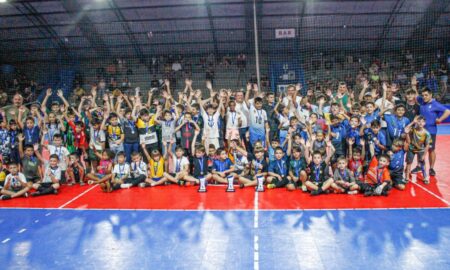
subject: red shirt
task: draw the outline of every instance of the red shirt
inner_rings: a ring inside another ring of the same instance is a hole
[[[348,164],[348,168],[352,171],[355,177],[355,179],[362,181],[364,179],[363,174],[363,164],[361,160],[357,160],[351,159]]]
[[[85,149],[88,147],[87,141],[86,139],[86,135],[84,131],[84,128],[82,128],[81,132],[76,132],[76,125],[71,121],[67,122],[72,129],[72,130],[74,137],[74,145],[76,148]]]

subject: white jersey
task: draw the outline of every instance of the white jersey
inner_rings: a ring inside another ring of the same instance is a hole
[[[241,113],[242,119],[242,124],[240,128],[244,128],[248,127],[249,110],[246,103],[244,102],[240,103],[236,102],[236,111]]]
[[[50,153],[50,155],[56,154],[58,156],[59,160],[59,166],[62,171],[63,171],[67,170],[67,166],[66,159],[70,154],[66,147],[62,146],[57,146],[49,145],[47,146]]]
[[[129,176],[130,174],[130,165],[127,163],[123,163],[125,164],[116,164],[113,169],[113,173],[117,179],[123,178],[125,176]]]
[[[219,138],[219,130],[218,123],[220,115],[220,111],[218,110],[211,116],[206,113],[202,107],[201,108],[202,115],[204,122],[204,133],[205,138],[211,138],[209,139]]]
[[[45,170],[44,175],[42,182],[43,183],[53,183],[51,175],[52,176],[58,180],[58,183],[61,179],[61,177],[62,171],[60,167],[53,168],[48,165],[47,165]]]
[[[10,189],[20,189],[25,185],[27,184],[26,178],[25,178],[24,174],[19,172],[17,175],[8,174],[5,179],[4,186],[9,186]]]
[[[130,166],[131,166],[131,174],[133,177],[137,177],[140,175],[145,175],[147,178],[148,174],[147,165],[145,162],[141,161],[137,162],[132,162]]]
[[[184,156],[183,156],[179,159],[175,156],[174,155],[172,159],[173,161],[173,173],[177,173],[183,170],[184,170],[184,168],[190,164],[188,158]]]
[[[226,127],[227,129],[231,128],[235,129],[239,128],[239,120],[243,121],[241,120],[246,117],[240,112],[236,111],[233,112],[229,111],[227,113],[226,119],[227,119],[226,123]]]
[[[288,97],[284,97],[283,100],[283,104],[286,108],[288,106],[290,102],[289,101]],[[296,100],[297,106],[300,106],[300,103],[302,99],[302,97],[298,96],[296,96]],[[296,109],[294,106],[294,104],[291,104],[290,110],[290,114],[294,114]]]
[[[265,124],[267,121],[268,120],[266,111],[262,110],[264,109],[259,109],[259,110],[254,107],[253,104],[250,104],[250,112],[249,117],[250,127],[260,129],[265,129]]]
[[[106,140],[106,136],[104,130],[95,130],[91,125],[90,139],[96,150],[100,151],[103,150],[102,147],[101,143],[104,143]]]

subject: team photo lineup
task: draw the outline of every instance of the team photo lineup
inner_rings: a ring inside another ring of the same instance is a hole
[[[286,86],[285,92],[259,89],[257,82],[251,81],[242,89],[215,89],[211,81],[197,82],[187,78],[180,89],[173,89],[169,80],[164,80],[160,86],[149,90],[133,89],[112,89],[99,91],[96,85],[76,96],[76,106],[71,106],[61,90],[48,88],[43,103],[24,104],[21,94],[13,95],[12,104],[2,109],[0,130],[2,170],[0,176],[1,200],[58,193],[61,185],[98,185],[101,190],[108,193],[125,188],[149,188],[161,185],[199,186],[199,191],[206,191],[208,184],[223,184],[225,189],[253,188],[257,191],[282,188],[295,192],[309,192],[312,196],[331,193],[370,196],[388,196],[392,188],[403,190],[414,174],[422,174],[421,180],[426,184],[439,172],[434,171],[437,125],[445,120],[450,114],[446,107],[434,99],[435,92],[413,76],[408,83],[374,81],[368,76],[360,76],[352,89],[343,81],[325,90],[307,89],[300,84]],[[53,94],[58,95],[59,101],[49,101]]]

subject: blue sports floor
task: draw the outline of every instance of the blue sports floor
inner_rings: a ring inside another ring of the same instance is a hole
[[[3,269],[363,269],[450,269],[450,209],[434,209],[360,210],[274,211],[150,211],[106,210],[0,209],[0,259]]]

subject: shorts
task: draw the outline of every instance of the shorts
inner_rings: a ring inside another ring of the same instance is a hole
[[[35,177],[26,178],[26,181],[29,182],[35,183],[39,181],[40,179],[40,177],[39,176],[35,176]]]
[[[225,139],[230,140],[238,139],[238,140],[240,139],[239,130],[235,128],[227,128],[226,131]]]
[[[406,163],[408,164],[412,164],[413,160],[414,160],[414,156],[417,154],[418,157],[418,161],[425,159],[424,158],[425,153],[423,152],[414,153],[414,152],[409,150],[407,153],[406,158]]]
[[[406,185],[406,182],[403,176],[403,168],[399,168],[401,169],[391,170],[390,171],[391,180],[392,180],[394,186],[402,185]]]
[[[99,161],[99,158],[97,157],[92,149],[89,149],[88,153],[88,157],[89,161]]]
[[[155,178],[150,177],[150,179],[154,181],[158,181],[162,179],[162,177],[153,177]]]
[[[436,142],[436,134],[431,134],[431,144],[429,146],[429,150],[434,150],[436,145],[435,146]]]
[[[106,176],[104,175],[106,174],[102,174],[98,173],[97,172],[96,177],[100,179]]]

